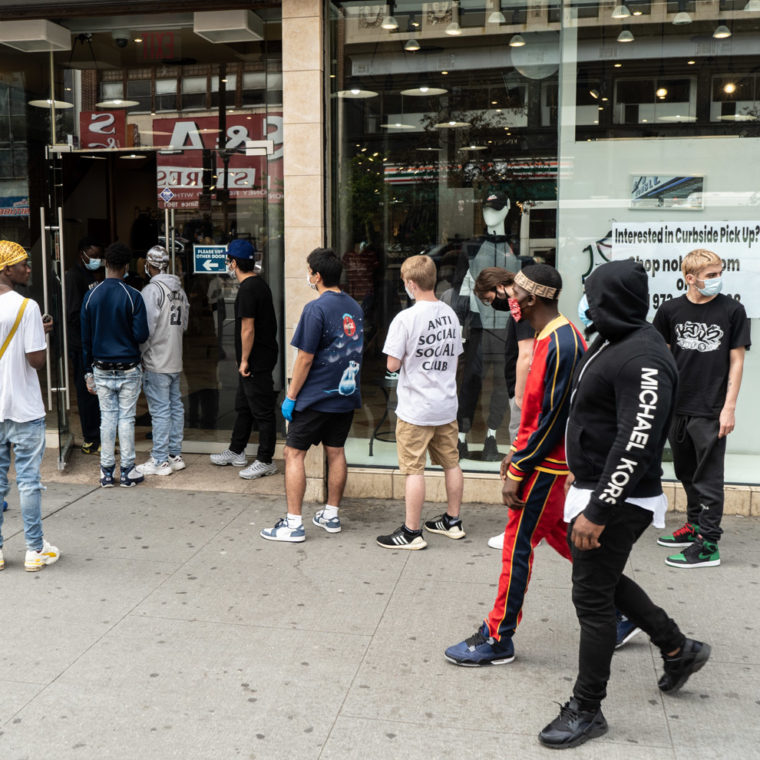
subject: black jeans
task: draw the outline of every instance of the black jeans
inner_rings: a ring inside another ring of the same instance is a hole
[[[73,374],[77,400],[78,409],[84,441],[98,444],[100,440],[100,410],[98,396],[90,393],[87,389],[84,377],[85,368],[81,349],[72,349],[69,353],[69,358]]]
[[[259,443],[257,459],[263,463],[270,464],[274,455],[276,440],[275,396],[272,376],[271,372],[254,372],[248,377],[240,376],[235,401],[236,417],[231,437],[230,450],[238,454],[243,452],[249,441],[254,422],[255,420],[259,433]]]
[[[722,533],[721,524],[724,502],[724,463],[727,437],[718,438],[719,420],[693,416],[675,415],[668,437],[672,451],[675,475],[682,484],[687,494],[687,518],[689,522],[699,525],[700,532],[708,541],[718,541]]]
[[[626,503],[612,509],[606,526],[599,539],[601,548],[582,552],[571,545],[573,562],[572,573],[572,596],[581,629],[579,653],[579,670],[572,694],[585,709],[595,709],[605,697],[611,662],[616,641],[616,608],[648,634],[653,644],[664,652],[671,652],[682,646],[684,637],[677,625],[661,608],[655,605],[640,587],[623,573],[633,545],[651,522],[652,512]],[[568,531],[568,541],[572,528],[573,520]]]

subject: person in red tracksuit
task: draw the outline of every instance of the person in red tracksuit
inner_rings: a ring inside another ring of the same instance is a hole
[[[564,444],[564,436],[569,407],[571,384],[574,372],[586,348],[584,339],[575,327],[559,313],[557,301],[562,285],[561,275],[551,266],[541,264],[526,267],[515,276],[510,302],[511,311],[516,320],[527,319],[537,333],[524,394],[520,427],[511,452],[501,464],[503,502],[509,509],[502,554],[502,568],[494,606],[477,632],[469,638],[445,650],[446,659],[458,665],[471,667],[512,662],[514,658],[513,635],[521,619],[523,603],[531,574],[534,548],[542,538],[565,558],[570,559],[564,515],[565,484],[568,474]]]

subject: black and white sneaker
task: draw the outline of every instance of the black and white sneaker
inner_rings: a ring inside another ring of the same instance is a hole
[[[466,534],[463,529],[461,519],[451,517],[445,512],[424,523],[424,527],[427,531],[444,535],[452,539],[459,539],[464,538]]]
[[[391,549],[418,550],[426,548],[427,544],[422,535],[422,531],[409,531],[403,524],[391,534],[377,537],[376,542],[380,547]]]

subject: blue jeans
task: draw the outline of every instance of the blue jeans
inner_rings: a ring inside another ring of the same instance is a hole
[[[143,380],[143,389],[147,399],[152,421],[152,435],[153,441],[152,458],[159,463],[167,462],[169,455],[177,456],[181,453],[184,423],[184,410],[180,392],[180,373],[158,373],[145,370]]]
[[[139,366],[128,370],[102,370],[95,367],[93,373],[101,410],[101,453],[100,462],[102,467],[112,467],[115,463],[115,442],[118,429],[122,468],[132,468],[135,458],[134,431],[136,407],[141,387],[142,371]]]
[[[8,420],[0,422],[0,503],[9,491],[8,473],[11,461],[11,445],[13,445],[17,486],[20,498],[20,505],[27,548],[38,552],[43,546],[43,537],[41,511],[41,492],[44,488],[40,479],[40,467],[45,448],[45,418],[21,423]],[[3,514],[0,509],[0,531],[2,530]],[[4,542],[0,533],[0,548]]]

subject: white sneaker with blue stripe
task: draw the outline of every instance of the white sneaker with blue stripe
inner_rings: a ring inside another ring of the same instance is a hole
[[[324,528],[329,533],[337,533],[341,532],[341,525],[339,517],[337,516],[329,518],[325,518],[324,514],[324,510],[318,510],[314,516],[312,521],[314,525]]]
[[[273,528],[260,530],[261,537],[268,540],[295,543],[305,541],[305,531],[303,523],[296,528],[289,528],[287,518],[280,518]]]

